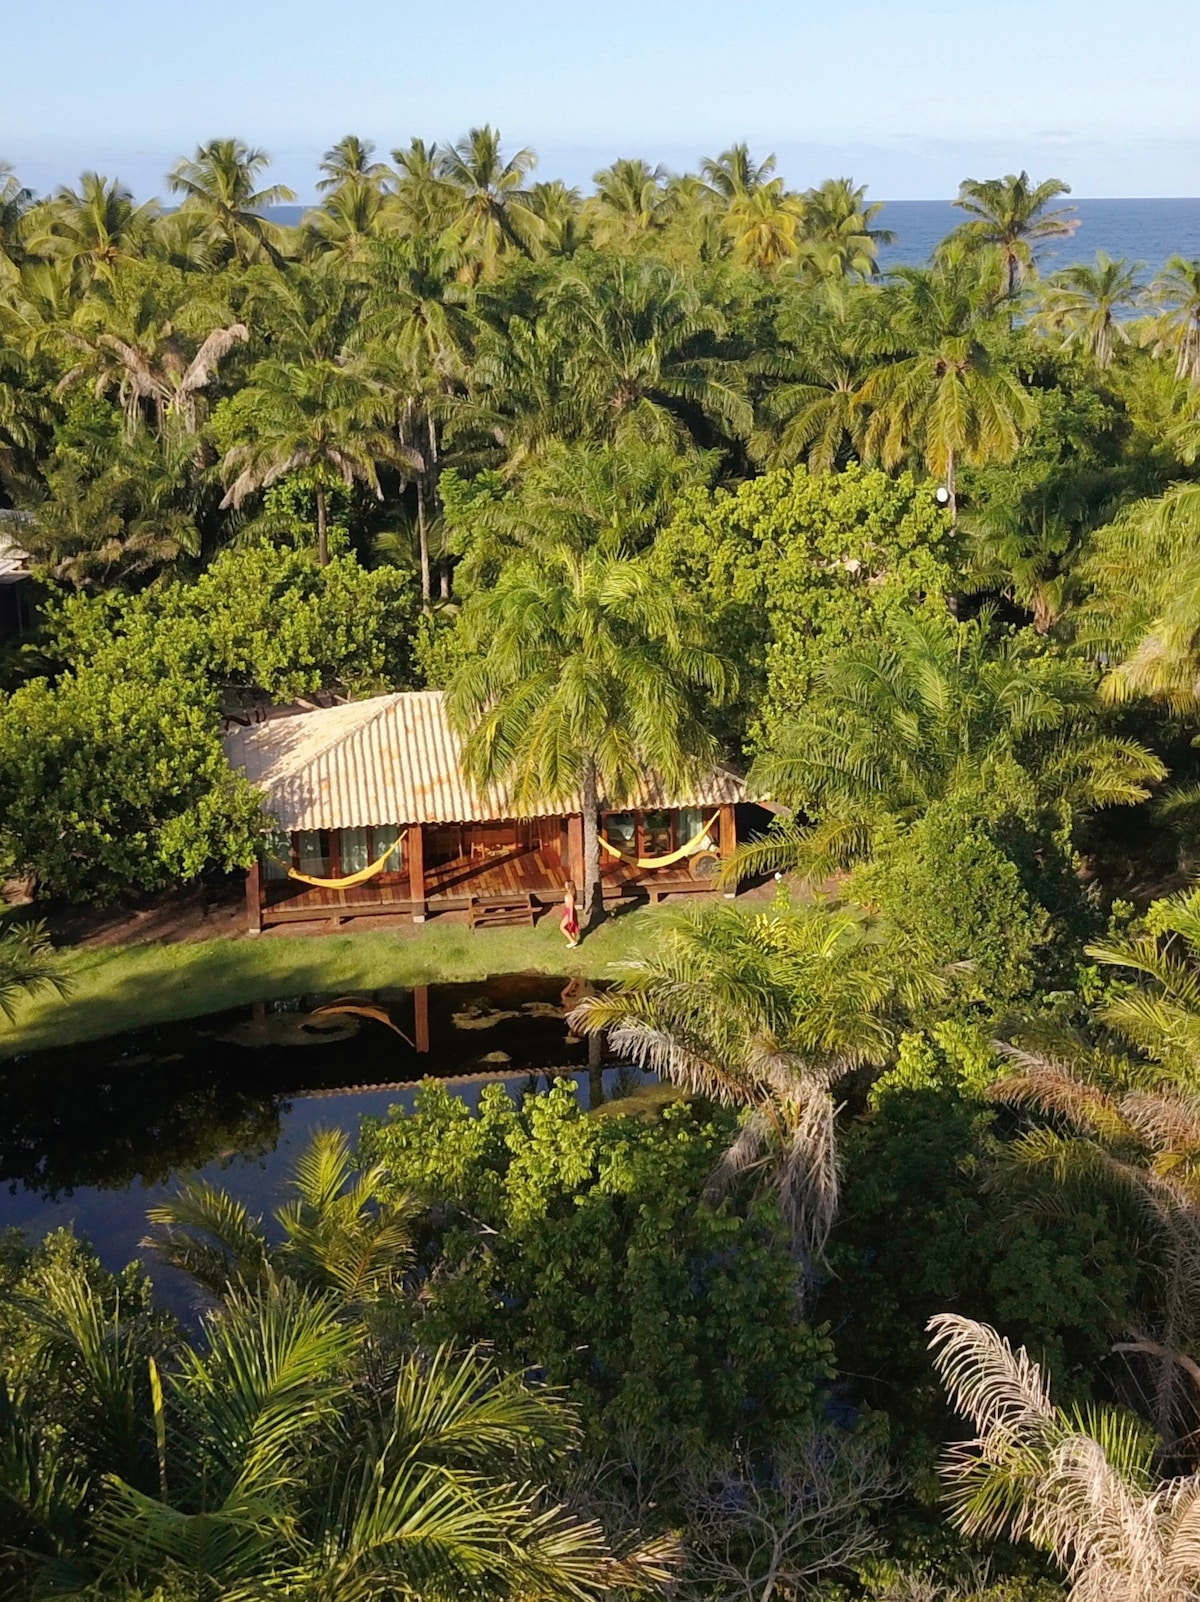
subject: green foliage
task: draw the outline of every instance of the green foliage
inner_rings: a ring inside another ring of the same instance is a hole
[[[821,665],[843,644],[872,635],[886,616],[926,599],[935,601],[956,589],[960,544],[929,488],[919,487],[907,472],[893,478],[877,470],[851,467],[841,474],[816,475],[801,469],[774,471],[730,491],[685,493],[650,554],[651,569],[665,581],[680,584],[701,600],[730,659],[738,662],[743,674],[742,718],[750,722],[753,743],[762,744],[810,697]]]
[[[1049,913],[1030,896],[1019,868],[995,837],[996,831],[968,805],[951,800],[935,802],[910,829],[876,841],[874,858],[853,871],[846,893],[908,936],[947,969],[951,994],[960,1005],[976,1005],[993,1017],[1016,1005],[1029,1002],[1046,978],[1051,934]]]
[[[579,1110],[570,1082],[515,1106],[501,1087],[486,1088],[475,1113],[443,1087],[431,1082],[420,1090],[416,1112],[363,1128],[363,1150],[369,1161],[385,1163],[391,1177],[383,1193],[409,1192],[429,1208],[423,1328],[430,1339],[487,1340],[507,1364],[536,1367],[577,1401],[598,1444],[632,1440],[671,1449],[769,1439],[775,1429],[808,1416],[831,1359],[824,1337],[796,1318],[794,1267],[777,1237],[773,1209],[762,1201],[745,1208],[704,1199],[705,1182],[733,1128],[732,1121],[680,1103],[648,1122],[631,1116],[589,1117]]]

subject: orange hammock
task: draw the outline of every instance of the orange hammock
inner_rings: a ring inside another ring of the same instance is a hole
[[[277,859],[279,866],[286,868],[288,877],[316,888],[343,889],[363,884],[383,871],[387,862],[400,847],[408,831],[404,829],[394,843],[377,859],[366,867],[351,875],[332,878],[323,878],[306,875]]]
[[[706,825],[686,843],[671,853],[653,858],[636,858],[616,847],[603,836],[599,836],[600,847],[611,855],[637,867],[647,869],[670,865],[705,849],[713,849],[710,834],[719,816],[719,811],[714,813]]]

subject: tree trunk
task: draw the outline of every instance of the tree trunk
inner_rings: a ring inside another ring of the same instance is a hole
[[[440,462],[436,423],[431,412],[427,417],[429,480],[429,506],[435,513],[438,506],[438,481],[440,470]],[[439,593],[441,601],[448,601],[451,597],[449,561],[444,554],[439,559]]]
[[[319,566],[326,567],[329,563],[328,530],[326,500],[324,486],[318,485],[315,490],[317,527],[317,550]]]
[[[947,456],[946,477],[946,487],[949,497],[948,503],[951,516],[951,523],[952,529],[957,529],[957,512],[958,508],[956,482],[956,473],[954,452],[950,451]]]
[[[583,871],[581,928],[584,932],[590,927],[595,909],[602,909],[602,896],[600,892],[600,858],[597,781],[594,759],[590,756],[586,759],[581,791],[583,835]]]
[[[431,608],[431,578],[426,509],[425,482],[425,473],[421,472],[417,478],[417,506],[421,591],[423,608],[427,613]]]

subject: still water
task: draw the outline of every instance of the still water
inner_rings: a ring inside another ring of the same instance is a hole
[[[264,1215],[279,1205],[288,1168],[315,1128],[343,1128],[354,1145],[363,1115],[385,1115],[391,1106],[411,1107],[420,1081],[427,1076],[446,1081],[472,1106],[488,1083],[503,1082],[516,1097],[565,1075],[576,1078],[582,1103],[632,1088],[640,1076],[595,1062],[589,1072],[588,1045],[571,1034],[564,1016],[583,992],[582,983],[518,975],[489,981],[347,997],[303,996],[0,1063],[0,1228],[18,1226],[33,1238],[66,1223],[90,1239],[105,1265],[116,1270],[138,1255],[148,1207],[173,1192],[179,1175],[198,1172]],[[162,1265],[151,1264],[156,1285],[172,1303],[184,1289]]]

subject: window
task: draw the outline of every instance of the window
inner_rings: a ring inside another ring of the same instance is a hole
[[[701,808],[680,808],[676,816],[678,846],[682,847],[694,839],[704,826],[705,816]],[[710,840],[716,832],[715,825],[710,834]]]
[[[330,877],[329,832],[325,830],[319,831],[300,831],[296,834],[298,865],[299,872],[315,877]]]
[[[372,859],[370,855],[370,844],[367,828],[347,828],[341,830],[339,842],[341,875],[347,876],[360,872],[368,867]]]
[[[603,832],[610,843],[619,850],[636,854],[636,821],[632,812],[610,814],[603,821]]]
[[[673,848],[670,811],[656,810],[643,813],[643,855],[655,857],[669,854]]]
[[[371,832],[371,861],[376,860],[395,845],[401,831],[396,825],[375,826]],[[395,874],[401,872],[406,846],[401,846],[399,850],[392,851],[382,871],[383,874]]]

